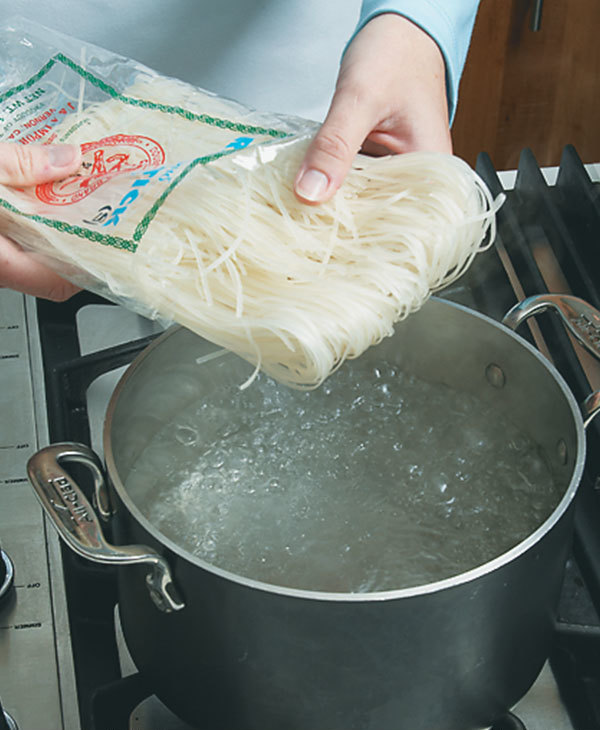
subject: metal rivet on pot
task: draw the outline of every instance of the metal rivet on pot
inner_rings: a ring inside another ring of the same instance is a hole
[[[566,465],[568,458],[568,451],[566,443],[564,439],[560,439],[557,444],[557,454],[561,465]]]
[[[500,366],[494,363],[490,363],[487,367],[485,372],[487,380],[493,387],[498,388],[502,388],[505,386],[506,380],[504,372]]]

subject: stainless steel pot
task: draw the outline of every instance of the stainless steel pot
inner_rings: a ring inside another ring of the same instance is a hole
[[[489,726],[528,691],[547,657],[572,527],[573,501],[585,461],[585,425],[600,408],[596,392],[580,408],[558,372],[532,347],[506,327],[460,306],[434,299],[398,327],[395,335],[362,357],[395,361],[404,369],[478,395],[493,409],[503,410],[537,440],[563,489],[563,497],[549,519],[517,546],[488,563],[453,578],[415,588],[367,594],[322,593],[267,585],[207,565],[158,532],[127,493],[122,483],[138,455],[157,429],[212,384],[199,380],[194,363],[215,347],[183,329],[170,330],[140,355],[126,372],[111,400],[103,433],[108,485],[99,460],[88,448],[75,444],[57,444],[41,450],[29,462],[29,477],[43,506],[66,542],[77,552],[94,561],[126,566],[119,570],[119,611],[124,634],[133,660],[166,705],[187,722],[215,730],[470,730]],[[598,356],[600,314],[573,297],[551,296],[527,300],[507,315],[507,325],[516,326],[531,313],[550,307],[559,312],[573,333]],[[62,464],[72,461],[84,462],[93,472],[99,518]],[[117,546],[106,543],[101,522],[111,522]]]

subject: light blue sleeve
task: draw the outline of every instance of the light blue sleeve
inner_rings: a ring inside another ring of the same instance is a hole
[[[382,13],[393,12],[403,15],[427,32],[437,43],[445,60],[449,111],[451,123],[453,119],[458,98],[458,88],[468,49],[479,3],[479,0],[363,0],[359,22],[353,36],[371,19]]]

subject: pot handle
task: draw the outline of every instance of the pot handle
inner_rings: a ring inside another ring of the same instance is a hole
[[[600,361],[600,312],[582,299],[572,295],[558,294],[541,294],[528,297],[511,308],[504,317],[502,323],[514,330],[529,317],[545,311],[549,309],[558,313],[569,330],[578,342]],[[586,427],[600,410],[600,391],[596,391],[587,396],[581,405],[584,424]]]
[[[70,442],[54,444],[41,449],[29,459],[27,467],[29,479],[46,514],[50,518],[62,539],[78,554],[94,562],[115,566],[147,564],[150,568],[146,581],[151,598],[158,608],[165,612],[177,611],[185,607],[172,581],[170,569],[165,559],[150,547],[141,545],[114,546],[106,541],[98,517],[80,488],[61,466],[61,462],[78,462],[90,469],[94,478],[97,496],[104,491],[104,475],[100,461],[95,453],[85,445]]]

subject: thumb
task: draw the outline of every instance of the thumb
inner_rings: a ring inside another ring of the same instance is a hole
[[[360,108],[356,104],[355,96],[340,89],[335,94],[328,114],[319,131],[311,143],[295,179],[294,188],[296,194],[303,202],[315,204],[329,200],[341,185],[365,139],[374,124],[367,104]]]
[[[0,143],[0,183],[13,186],[28,186],[66,177],[77,170],[81,161],[81,153],[79,146],[62,144],[41,145],[37,144],[23,145],[12,143]]]

